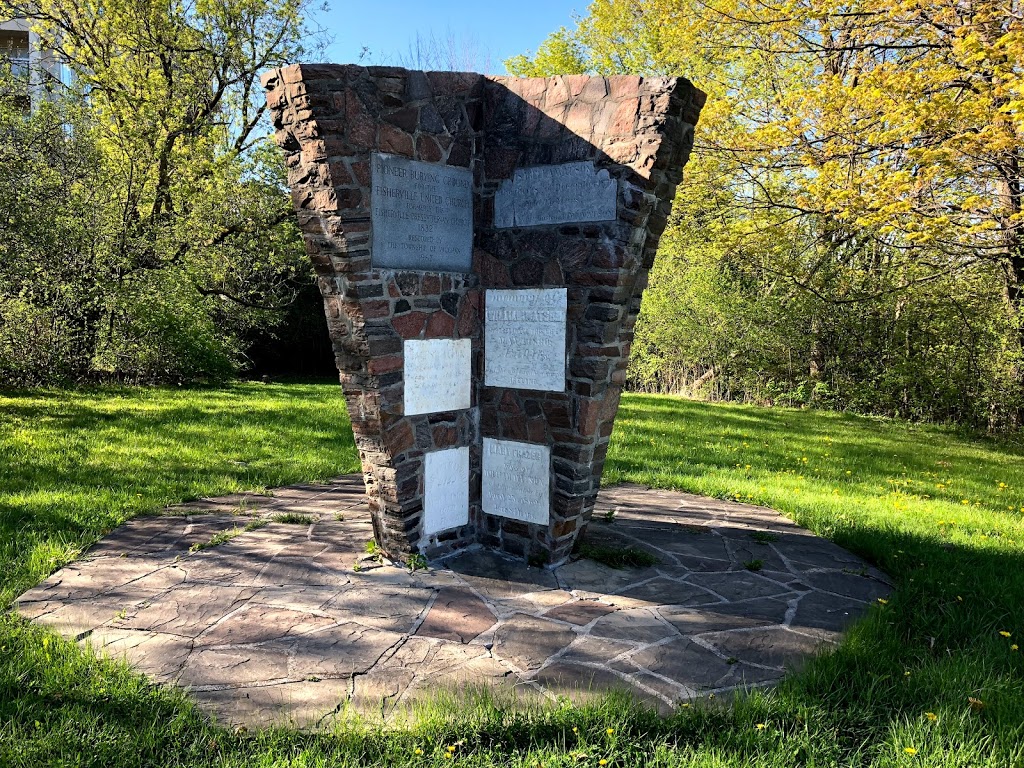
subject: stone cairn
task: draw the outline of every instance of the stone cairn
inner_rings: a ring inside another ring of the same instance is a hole
[[[690,149],[704,95],[683,78],[561,76],[529,79],[346,65],[293,65],[269,72],[262,78],[279,145],[285,150],[289,184],[306,248],[317,272],[346,402],[360,455],[377,544],[397,561],[415,552],[434,557],[478,543],[552,567],[566,560],[590,519],[617,410],[642,294]]]

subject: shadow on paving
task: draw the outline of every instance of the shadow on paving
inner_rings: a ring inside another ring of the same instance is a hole
[[[768,509],[630,485],[603,490],[596,516],[586,543],[615,551],[637,546],[649,552],[652,566],[617,569],[584,557],[550,570],[537,568],[479,547],[449,557],[423,571],[382,563],[365,552],[372,531],[358,476],[348,476],[328,485],[280,488],[268,497],[243,494],[179,505],[167,516],[137,518],[120,527],[76,561],[18,599],[21,614],[111,656],[124,658],[156,681],[187,688],[200,705],[226,722],[252,727],[276,721],[305,726],[320,724],[343,705],[365,714],[394,715],[439,690],[468,684],[512,690],[529,701],[562,696],[581,702],[611,691],[624,690],[667,715],[680,703],[775,683],[816,653],[837,643],[843,630],[890,590],[885,576],[852,554],[803,530]]]
[[[1010,665],[994,667],[974,652],[992,640],[985,634],[992,618],[1021,627],[1021,605],[1014,597],[1024,593],[1024,563],[1020,557],[944,545],[927,539],[877,529],[858,533],[871,538],[876,551],[903,553],[898,585],[887,606],[876,605],[836,649],[813,660],[774,695],[737,702],[738,709],[704,703],[662,720],[647,710],[615,706],[610,711],[597,699],[570,713],[558,707],[528,716],[474,718],[472,706],[463,717],[454,716],[447,739],[465,738],[470,745],[502,745],[503,749],[560,748],[571,725],[603,727],[614,712],[615,726],[653,749],[665,743],[713,748],[740,763],[758,753],[735,735],[770,717],[773,729],[791,733],[796,741],[811,723],[815,731],[832,734],[830,749],[854,754],[866,743],[883,740],[905,713],[937,707],[936,681],[949,674],[959,679],[977,674],[975,684],[992,690],[1015,685],[1020,673]],[[42,633],[12,617],[3,619],[5,650],[0,678],[0,719],[9,724],[8,735],[29,734],[38,722],[63,732],[69,748],[105,756],[98,734],[113,733],[136,752],[143,764],[203,761],[211,738],[225,755],[261,750],[260,740],[212,729],[197,712],[181,705],[173,690],[151,688],[125,670],[94,663],[63,645],[59,649],[76,671],[72,677],[43,663]],[[665,512],[646,520],[620,503],[615,524],[594,523],[592,537],[610,543],[626,541],[652,549],[663,561],[637,576],[652,576],[609,594],[614,613],[589,616],[587,641],[619,642],[614,632],[598,638],[593,631],[607,615],[650,609],[654,593],[628,594],[638,582],[652,591],[659,578],[678,579],[676,560],[692,565],[695,549],[711,559],[711,534],[689,530],[685,510],[675,522],[665,522]],[[569,587],[585,592],[600,578],[623,579],[616,573],[579,573],[552,583],[550,573],[508,564],[502,580],[482,568],[483,561],[467,558],[450,566],[477,596],[487,596],[487,604],[522,616],[523,599],[541,607],[530,618],[572,625],[566,606],[582,606],[587,596],[547,607],[540,595]],[[774,529],[757,525],[779,537],[766,544],[744,538],[748,531],[734,523],[720,534],[736,547],[729,559],[762,547],[795,564],[805,580],[816,578],[813,559],[799,560],[811,537],[783,521]],[[358,737],[325,732],[313,737],[295,732],[275,735],[279,749],[336,755],[365,747]],[[955,599],[976,580],[1001,586],[986,597],[961,602]],[[248,557],[237,561],[241,580],[255,584],[266,565]],[[500,655],[503,642],[511,658],[522,639],[511,632],[492,640]],[[579,650],[575,664],[607,657],[599,645]],[[707,589],[706,572],[685,565],[688,582]],[[178,631],[187,634],[188,618],[203,607],[197,603],[176,616]],[[729,621],[736,615],[719,604],[710,621]],[[810,617],[805,626],[830,632],[835,625]],[[984,694],[993,717],[999,716],[999,695]],[[985,726],[983,717],[964,726],[963,739]],[[768,603],[777,597],[766,595],[745,600]],[[172,723],[175,729],[153,729],[153,723]],[[168,547],[164,569],[175,567]],[[136,543],[153,542],[142,533]],[[378,738],[402,740],[400,734]],[[724,573],[740,573],[733,565]],[[272,710],[274,701],[259,705]],[[452,587],[437,583],[436,591]]]

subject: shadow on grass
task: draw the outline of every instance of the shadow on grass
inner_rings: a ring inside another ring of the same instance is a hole
[[[872,539],[874,549],[901,553],[895,564],[896,591],[886,605],[876,605],[867,619],[854,627],[840,648],[813,661],[777,689],[728,702],[700,702],[666,719],[615,694],[585,706],[520,707],[500,697],[470,696],[456,707],[451,700],[422,705],[415,723],[397,730],[350,723],[333,732],[306,733],[277,729],[238,733],[209,725],[177,692],[151,688],[115,664],[94,661],[69,644],[9,617],[1,624],[5,652],[0,665],[0,722],[6,723],[6,747],[0,746],[0,764],[46,765],[49,757],[78,755],[82,765],[246,765],[261,759],[332,761],[350,765],[406,765],[417,747],[441,761],[446,745],[458,744],[459,755],[476,754],[480,764],[536,765],[524,759],[546,760],[579,750],[627,765],[665,764],[784,765],[872,764],[887,750],[897,752],[904,743],[950,752],[952,764],[1015,765],[1024,742],[1023,662],[995,627],[1024,627],[1024,557],[940,546],[933,541],[887,531],[863,530],[857,534]],[[937,713],[937,724],[925,718],[924,712]],[[984,703],[975,710],[968,697]],[[17,745],[24,759],[10,752]]]
[[[4,572],[0,596],[8,599],[63,563],[59,555],[48,565],[33,562],[36,552],[55,549],[65,552],[89,545],[108,530],[130,517],[194,498],[332,477],[358,468],[358,460],[339,387],[241,384],[218,390],[139,389],[92,392],[39,392],[0,396],[0,468],[0,572]]]
[[[851,631],[839,649],[816,659],[773,691],[757,693],[728,705],[703,702],[666,719],[614,696],[579,709],[557,705],[522,713],[504,701],[483,698],[424,707],[420,723],[396,731],[358,725],[323,734],[276,729],[237,733],[209,725],[179,692],[154,688],[116,664],[95,661],[72,644],[10,616],[0,618],[0,764],[14,766],[388,765],[452,765],[446,747],[457,744],[456,758],[477,765],[592,765],[605,758],[610,766],[671,765],[910,765],[913,758],[928,765],[1024,765],[1024,657],[1012,647],[1024,634],[1024,554],[1018,545],[996,539],[969,548],[891,525],[867,523],[855,517],[838,531],[835,540],[891,574],[897,590]],[[647,441],[647,454],[612,458],[608,466],[641,473],[674,462],[711,468],[734,466],[723,457],[704,456],[703,442],[672,441],[670,431],[703,431],[710,439],[770,443],[757,449],[765,461],[783,466],[779,452],[823,451],[821,441],[831,430],[818,424],[819,414],[715,408],[660,398],[632,397],[624,400],[617,442]],[[1002,455],[988,457],[938,430],[909,430],[905,437],[883,434],[875,421],[828,414],[823,423],[839,425],[861,472],[883,478],[899,472],[935,471],[935,451],[948,453],[946,461],[968,465],[989,484],[1021,458],[1020,447],[1000,444]],[[164,494],[181,493],[194,486],[181,475],[191,464],[159,453],[142,459],[142,470],[158,474],[170,462]],[[171,445],[180,445],[180,419],[210,419],[208,411],[185,405],[175,417],[151,416],[146,428]],[[23,493],[54,490],[56,461],[36,473],[18,466],[10,481]],[[17,542],[25,527],[39,524],[19,506],[0,521],[0,538],[22,558],[25,552]],[[344,437],[323,437],[323,424],[297,415],[298,432],[322,434],[301,450],[352,450]],[[76,512],[60,511],[60,502],[31,502],[50,530],[75,530]],[[264,413],[214,415],[218,430],[258,424]],[[68,492],[87,494],[93,474],[84,469],[72,473]],[[194,446],[209,458],[233,452],[223,441],[204,445],[198,438]],[[227,469],[211,459],[209,466],[191,468],[215,484]],[[71,410],[76,430],[112,423]],[[49,406],[31,406],[19,419],[46,418]],[[89,458],[88,447],[71,446],[68,463]],[[98,531],[110,516],[78,524],[82,531]],[[131,486],[132,478],[114,470],[104,480]],[[308,439],[304,436],[273,446],[278,453]]]

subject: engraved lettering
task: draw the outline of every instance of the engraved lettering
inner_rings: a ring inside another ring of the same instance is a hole
[[[487,438],[483,438],[482,478],[482,506],[486,513],[537,524],[548,524],[550,509],[550,448],[547,446]]]
[[[520,168],[515,171],[513,178],[502,183],[495,195],[494,225],[498,228],[520,227],[566,223],[611,221],[617,218],[617,181],[604,169],[597,169],[590,160],[556,165]]]
[[[562,392],[565,388],[565,353],[567,289],[523,289],[519,290],[487,290],[485,296],[485,385],[511,387],[523,389]]]
[[[426,340],[406,340],[403,345],[404,355],[404,405],[405,415],[410,415],[470,408],[471,401],[471,342],[467,339],[430,339]]]
[[[468,272],[471,268],[472,254],[472,176],[469,170],[420,162],[385,154],[372,154],[371,213],[373,235],[371,263],[375,267],[436,271]]]

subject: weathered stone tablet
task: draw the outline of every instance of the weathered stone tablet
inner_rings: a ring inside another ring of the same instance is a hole
[[[563,288],[551,289],[487,290],[485,294],[485,385],[510,387],[531,390],[564,392],[566,379],[566,343],[567,291]]]
[[[406,416],[410,415],[467,409],[471,404],[471,341],[467,339],[430,339],[426,340],[405,340],[404,345],[404,411]]]
[[[470,459],[468,446],[425,453],[425,477],[423,527],[423,536],[430,536],[436,533],[467,525],[469,517],[469,479]]]
[[[550,513],[550,450],[548,446],[513,441],[483,438],[482,483],[482,507],[485,513],[526,522],[547,525]]]
[[[472,267],[472,175],[469,170],[411,160],[393,155],[373,153],[371,157],[371,218],[373,229],[372,267],[445,272],[469,272]]]
[[[597,170],[591,161],[517,168],[512,179],[503,182],[495,194],[494,203],[494,220],[496,228],[524,227],[567,223],[608,221],[616,219],[617,184],[606,169]]]

